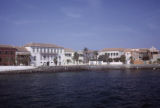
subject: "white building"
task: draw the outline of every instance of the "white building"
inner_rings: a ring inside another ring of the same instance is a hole
[[[65,60],[64,65],[74,65],[75,63],[73,59],[75,51],[71,49],[67,48],[64,49],[65,56]]]
[[[126,62],[126,64],[131,64],[131,59],[132,53],[132,49],[127,49],[123,52],[125,52]]]
[[[64,65],[64,48],[53,44],[36,43],[35,43],[28,43],[30,44],[26,44],[24,47],[31,53],[31,65],[37,66],[48,65],[48,66],[52,66],[56,65],[56,62],[54,61],[57,61],[57,65]]]
[[[126,49],[120,48],[104,48],[103,50],[99,51],[99,55],[103,55],[107,54],[109,58],[113,58],[111,59],[116,58],[120,58],[123,54],[124,56],[124,50]]]
[[[84,51],[80,50],[76,52],[79,54],[79,59],[78,63],[79,65],[83,65],[84,63],[83,64],[84,60],[84,57],[83,52]]]
[[[160,51],[154,47],[152,46],[153,47],[149,49],[149,50],[151,54],[151,58],[150,58],[152,63],[156,62],[159,58],[160,60]]]
[[[120,60],[118,60],[122,55],[125,55],[124,51],[125,49],[124,48],[104,48],[104,49],[102,49],[101,51],[99,51],[99,53],[98,53],[98,58],[100,55],[105,55],[105,54],[108,55],[108,58],[112,59],[112,61],[110,62],[110,64],[122,64],[122,62],[120,62]],[[101,64],[107,64],[108,63],[102,62]],[[118,61],[117,61],[118,60]]]

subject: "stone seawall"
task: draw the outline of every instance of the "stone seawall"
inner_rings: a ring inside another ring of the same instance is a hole
[[[34,69],[23,70],[19,70],[7,71],[0,72],[0,74],[4,74],[8,73],[6,74],[11,73],[9,74],[16,73],[38,73],[53,72],[67,72],[74,71],[72,72],[79,71],[102,71],[113,70],[117,69],[115,70],[119,69],[117,70],[124,69],[131,69],[136,70],[147,69],[156,70],[160,70],[160,65],[153,65],[147,64],[149,65],[85,65],[69,66],[48,66],[38,67]]]

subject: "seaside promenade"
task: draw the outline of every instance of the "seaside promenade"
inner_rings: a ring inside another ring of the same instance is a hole
[[[123,70],[124,69],[131,69],[138,70],[143,69],[160,70],[160,65],[158,64],[148,64],[138,65],[132,64],[126,65],[128,64],[124,64],[122,65],[81,65],[65,66],[43,66],[39,67],[27,66],[8,66],[8,68],[3,66],[0,67],[0,74],[9,73],[37,73],[54,72],[65,72],[74,71],[72,72],[77,71],[105,71],[113,69]]]

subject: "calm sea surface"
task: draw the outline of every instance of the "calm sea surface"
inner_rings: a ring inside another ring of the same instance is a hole
[[[22,74],[0,75],[0,108],[160,108],[160,71],[145,70],[137,71],[115,70],[110,70],[105,72],[70,72],[48,73]]]

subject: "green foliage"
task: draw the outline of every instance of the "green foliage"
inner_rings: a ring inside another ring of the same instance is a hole
[[[56,65],[57,66],[58,61],[56,56],[54,59],[55,66]]]
[[[72,61],[70,59],[67,59],[67,64],[68,64]]]
[[[98,58],[99,61],[108,62],[109,58],[107,54],[103,55],[100,55]]]
[[[120,61],[123,62],[124,65],[126,61],[126,56],[124,55],[123,54],[120,58]]]
[[[160,64],[160,57],[158,60],[157,58],[157,63]]]
[[[89,55],[88,48],[85,47],[83,50],[84,58],[84,62],[87,63],[89,62]]]
[[[133,64],[134,62],[132,55],[130,58],[130,63]]]
[[[76,52],[75,51],[73,58],[77,63],[79,59],[79,54]]]

